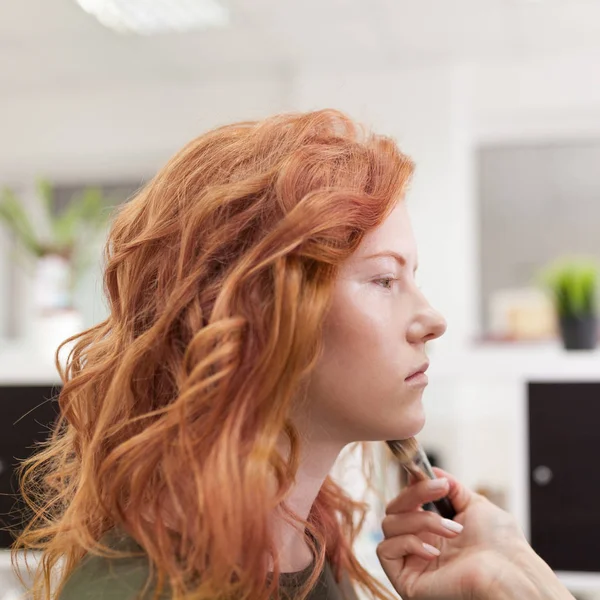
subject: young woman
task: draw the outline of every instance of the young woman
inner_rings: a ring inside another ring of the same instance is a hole
[[[422,429],[427,342],[444,334],[445,320],[431,308],[415,283],[417,250],[403,198],[413,167],[391,139],[366,133],[341,113],[328,110],[223,126],[190,142],[117,214],[107,242],[105,284],[111,316],[79,337],[63,375],[59,421],[46,447],[22,467],[22,486],[35,514],[14,547],[42,550],[32,590],[34,600],[48,599],[56,587],[59,600],[158,598],[191,599],[349,598],[357,588],[378,599],[391,595],[359,565],[351,550],[363,505],[353,502],[328,475],[341,450],[351,442],[410,438]],[[412,485],[389,505],[377,554],[391,582],[403,597],[431,600],[572,598],[545,563],[533,552],[511,518],[443,472],[438,480]],[[420,508],[423,503],[450,494],[459,514],[452,524]]]

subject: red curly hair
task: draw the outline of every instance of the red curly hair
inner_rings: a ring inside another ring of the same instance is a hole
[[[390,138],[368,133],[339,111],[320,110],[222,126],[191,141],[115,216],[106,245],[105,288],[111,314],[106,320],[63,343],[75,342],[65,367],[58,366],[63,383],[58,401],[61,413],[49,439],[35,455],[20,465],[21,490],[33,515],[13,546],[13,564],[20,549],[41,551],[32,587],[33,600],[49,600],[57,567],[62,564],[58,590],[87,552],[114,556],[99,541],[110,528],[120,527],[142,546],[158,581],[156,593],[168,585],[174,599],[194,600],[237,597],[241,600],[263,600],[277,595],[278,564],[268,525],[273,509],[284,506],[298,465],[300,439],[289,417],[297,391],[320,356],[322,328],[338,266],[354,252],[366,232],[382,222],[403,194],[414,166]],[[304,525],[317,558],[314,572],[299,596],[305,599],[325,561],[376,597],[387,598],[386,588],[361,567],[351,550],[367,506],[353,500],[328,476]],[[290,438],[291,455],[284,460],[275,447],[283,432]],[[273,578],[269,577],[265,555],[273,558]]]

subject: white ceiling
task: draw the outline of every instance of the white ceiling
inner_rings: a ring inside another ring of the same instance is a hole
[[[106,29],[78,7],[74,0],[6,0],[0,3],[0,93],[38,88],[113,84],[118,81],[190,81],[218,77],[232,77],[259,72],[286,72],[291,69],[366,69],[386,66],[461,60],[483,60],[565,52],[600,51],[600,0],[229,0],[233,22],[227,29],[149,37],[119,34]]]

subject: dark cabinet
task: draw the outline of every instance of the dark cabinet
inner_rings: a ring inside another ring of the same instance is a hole
[[[562,382],[558,383],[536,382],[528,385],[529,417],[529,461],[530,523],[531,542],[534,549],[555,571],[600,572],[600,429],[600,382],[580,383]]]
[[[15,469],[18,462],[30,456],[35,450],[34,444],[47,438],[49,433],[49,428],[58,416],[56,399],[58,388],[50,386],[0,386],[0,548],[8,548],[14,540],[12,533],[23,521],[23,503],[20,497]]]

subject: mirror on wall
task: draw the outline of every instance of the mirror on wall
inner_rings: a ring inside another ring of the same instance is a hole
[[[5,264],[7,293],[4,298],[5,313],[3,325],[6,339],[16,339],[27,334],[27,329],[31,324],[28,315],[31,311],[32,298],[36,293],[36,286],[44,285],[36,280],[37,274],[35,260],[20,249],[14,236],[8,236],[8,251],[3,258]],[[102,257],[108,224],[102,230],[89,238],[89,243],[84,239],[85,248],[84,265],[78,269],[73,290],[73,308],[79,313],[81,326],[88,327],[103,319],[107,313],[102,290]],[[102,209],[109,213],[114,207],[130,198],[141,186],[140,180],[128,180],[117,182],[88,182],[72,183],[50,182],[52,189],[52,211],[54,216],[64,213],[65,209],[72,200],[88,190],[93,189],[98,190],[103,204]],[[34,218],[39,215],[40,202],[38,190],[15,190],[18,199],[28,204],[26,208],[35,226],[42,229],[43,225]]]
[[[482,328],[488,338],[543,339],[556,335],[554,313],[539,279],[543,270],[555,260],[569,256],[600,258],[600,139],[500,144],[480,146],[477,153],[478,193],[479,205],[480,293]]]

